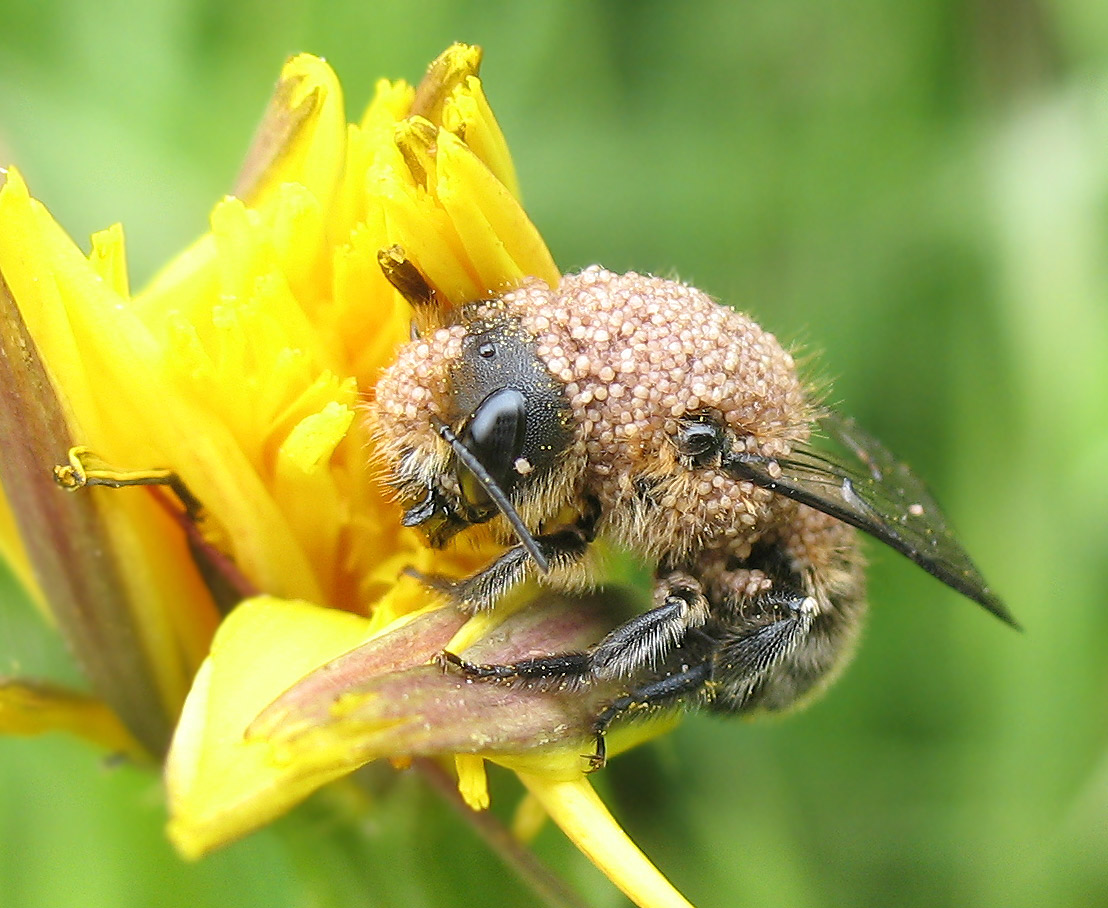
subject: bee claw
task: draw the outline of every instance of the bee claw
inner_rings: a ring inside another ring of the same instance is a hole
[[[587,761],[588,766],[586,773],[590,774],[604,768],[607,762],[606,746],[603,733],[597,732],[596,737],[595,751],[591,754],[582,754],[581,756]]]
[[[466,670],[467,663],[461,657],[454,653],[446,650],[442,650],[434,656],[432,661],[447,673],[453,668],[461,669],[462,671]]]

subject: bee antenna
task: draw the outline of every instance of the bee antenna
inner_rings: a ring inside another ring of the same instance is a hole
[[[426,277],[408,257],[401,246],[395,245],[378,251],[377,258],[379,266],[386,280],[402,295],[412,308],[419,326],[423,328],[440,322],[443,308],[438,295]]]
[[[472,474],[511,525],[519,540],[543,574],[548,573],[550,569],[549,561],[528,529],[517,511],[499,486],[480,461],[461,441],[448,425],[436,419],[435,426],[441,438],[449,444],[457,457]]]

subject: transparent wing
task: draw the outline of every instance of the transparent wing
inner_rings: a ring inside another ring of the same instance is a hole
[[[843,446],[853,458],[841,458],[807,445],[797,445],[788,456],[774,459],[740,455],[729,458],[725,464],[729,472],[830,515],[860,529],[896,549],[943,582],[985,608],[1012,626],[1019,626],[1000,599],[991,592],[975,565],[950,530],[940,509],[920,479],[877,441],[859,428],[853,420],[831,412],[819,420],[819,430]]]

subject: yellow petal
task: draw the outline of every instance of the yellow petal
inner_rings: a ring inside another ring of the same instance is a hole
[[[331,400],[319,411],[307,416],[294,426],[279,447],[271,481],[271,492],[308,562],[315,568],[328,597],[327,603],[356,611],[364,610],[365,604],[355,591],[360,563],[340,561],[338,554],[343,551],[343,537],[348,532],[347,513],[358,504],[346,476],[335,462],[342,459],[335,453],[339,445],[350,440],[348,436],[356,416],[352,406]],[[363,444],[360,439],[351,445],[356,451]]]
[[[102,293],[101,283],[83,255],[39,203],[31,198],[21,174],[16,168],[10,168],[6,182],[0,190],[0,270],[43,357],[57,386],[66,388],[66,404],[70,410],[68,421],[73,424],[72,412],[80,412],[88,422],[94,420],[99,409],[66,313],[62,280],[90,293]],[[80,378],[69,388],[71,378]]]
[[[91,240],[92,249],[89,257],[90,263],[95,271],[117,295],[124,299],[130,298],[123,229],[122,225],[117,223],[106,229],[93,234]]]
[[[354,411],[333,401],[328,403],[322,411],[308,416],[299,422],[281,445],[279,459],[305,474],[316,473],[328,461],[338,444],[345,436],[354,417]]]
[[[217,289],[217,274],[214,269],[216,251],[214,239],[209,232],[197,239],[160,269],[142,290],[141,307],[169,311],[186,306],[192,300],[211,296]]]
[[[456,228],[485,292],[500,292],[528,276],[538,277],[554,287],[561,276],[540,234],[508,190],[468,148],[452,134],[442,131],[439,136],[437,156],[437,196]]]
[[[382,128],[391,132],[391,127],[398,121],[410,113],[415,90],[403,80],[392,82],[386,79],[381,79],[376,83],[374,97],[368,105],[358,126],[366,132],[375,133]]]
[[[345,348],[345,357],[350,373],[358,379],[360,387],[369,388],[375,384],[383,368],[392,360],[399,345],[410,338],[411,309],[385,280],[377,261],[377,252],[390,244],[383,213],[378,205],[373,223],[359,226],[351,236],[347,245],[336,248],[333,263],[333,321],[336,343]]]
[[[464,142],[516,199],[521,198],[517,176],[505,138],[490,108],[479,79],[471,75],[454,88],[443,107],[442,116],[442,127]]]
[[[401,246],[429,279],[452,303],[457,304],[480,298],[489,290],[475,271],[450,217],[433,196],[416,187],[395,179],[387,183],[384,177],[379,184],[383,190],[380,202],[389,242],[379,248],[385,248],[394,244]]]
[[[245,739],[245,729],[274,697],[315,668],[357,645],[365,637],[369,622],[351,614],[298,602],[261,597],[241,603],[221,625],[205,662],[186,701],[166,765],[166,780],[171,818],[168,833],[183,856],[194,859],[270,821],[326,782],[345,774],[349,768],[305,772],[301,765],[275,763],[268,742]]]
[[[412,113],[437,123],[441,122],[441,111],[444,103],[456,86],[477,75],[483,53],[481,47],[456,42],[431,63],[425,76],[417,88],[412,104]]]
[[[295,181],[310,190],[324,206],[329,205],[343,164],[346,124],[341,87],[332,69],[320,58],[307,54],[298,54],[286,62],[236,183],[234,194],[256,207],[265,204],[268,195],[283,182]]]
[[[484,759],[479,756],[467,754],[455,755],[455,764],[458,777],[458,789],[465,803],[473,810],[486,810],[489,806],[490,800]]]
[[[513,814],[511,829],[513,835],[522,842],[529,843],[533,841],[549,821],[549,815],[537,797],[529,791],[520,799]]]
[[[418,116],[412,116],[398,123],[395,130],[395,140],[413,183],[425,191],[436,184],[436,145],[438,130],[430,121]]]
[[[0,734],[21,735],[36,735],[51,732],[64,732],[80,737],[113,754],[125,755],[132,759],[142,761],[148,758],[148,754],[128,732],[116,714],[103,702],[86,695],[45,684],[7,680],[0,682]]]
[[[50,620],[53,620],[40,588],[35,577],[9,503],[7,497],[0,487],[0,556],[11,571],[20,585],[38,608],[40,612]]]
[[[692,908],[691,904],[676,890],[629,838],[612,816],[587,780],[582,777],[566,781],[552,780],[548,777],[519,773],[521,780],[572,842],[632,901],[641,908]]]

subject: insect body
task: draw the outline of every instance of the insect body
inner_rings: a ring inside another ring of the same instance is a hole
[[[876,536],[1008,622],[1011,618],[952,536],[922,483],[851,423],[819,407],[798,377],[791,355],[756,323],[685,284],[631,273],[619,276],[596,267],[563,278],[557,289],[535,280],[499,297],[447,310],[400,252],[381,253],[385,273],[413,304],[424,334],[407,344],[376,387],[375,410],[381,451],[392,483],[408,506],[403,522],[423,528],[436,547],[472,525],[487,523],[508,551],[478,573],[448,586],[455,601],[468,611],[489,608],[512,586],[533,576],[562,591],[585,588],[592,582],[591,543],[600,536],[641,557],[654,567],[653,604],[584,652],[551,654],[508,665],[476,665],[446,653],[444,658],[473,677],[625,680],[626,693],[596,718],[596,766],[604,762],[604,733],[613,720],[633,709],[695,700],[722,712],[785,708],[828,681],[845,662],[865,611],[863,566],[856,527]],[[849,456],[835,459],[808,444],[814,430],[839,440]]]

